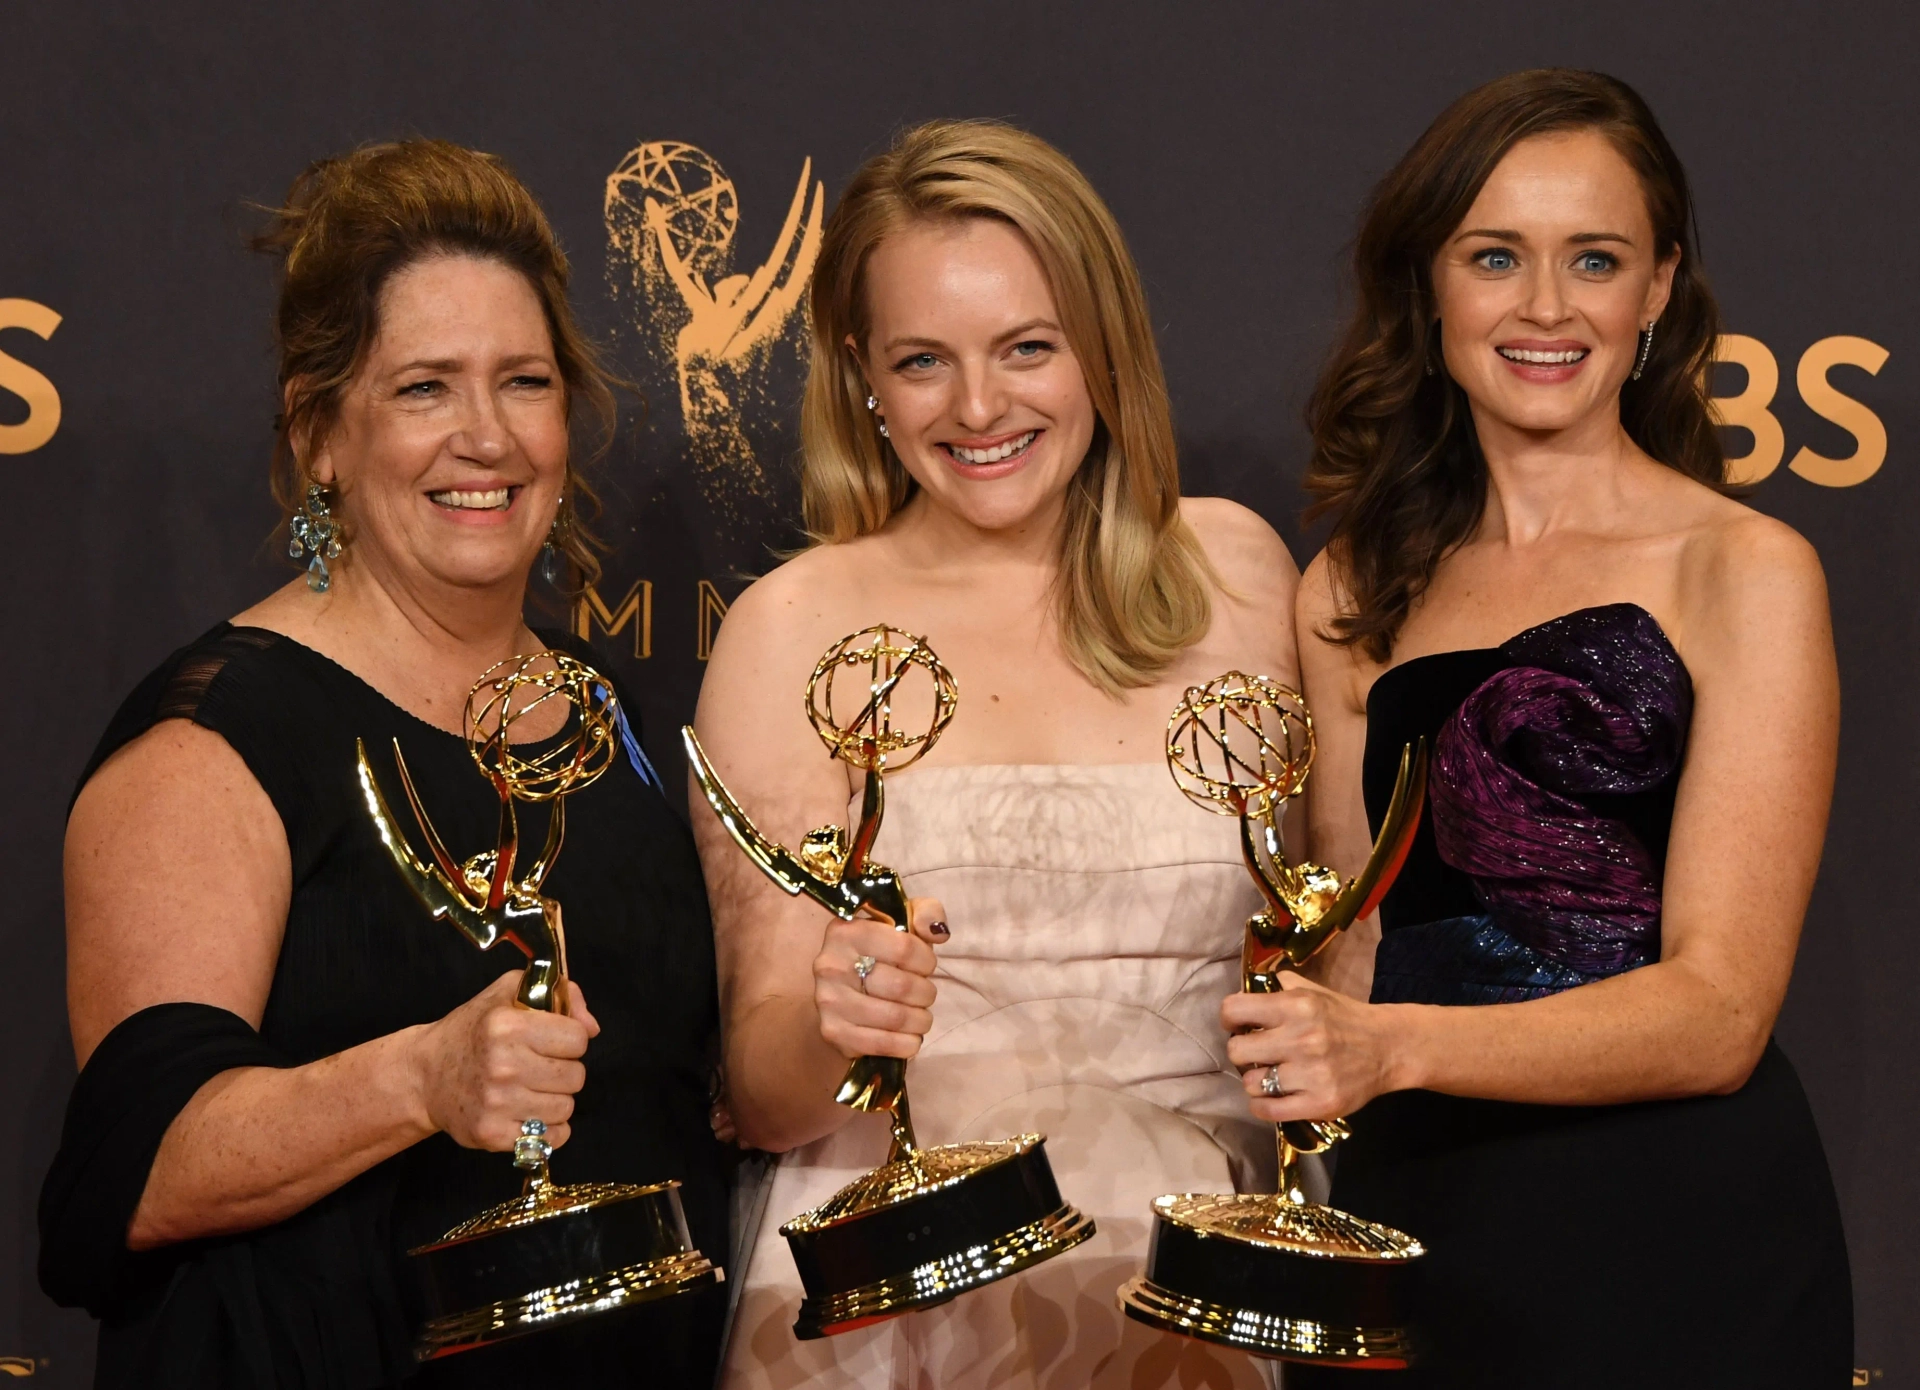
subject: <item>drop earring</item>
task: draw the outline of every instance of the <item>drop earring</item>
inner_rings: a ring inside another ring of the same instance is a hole
[[[883,439],[891,439],[884,417],[876,417],[878,432]],[[876,412],[878,403],[875,395],[869,394],[866,399],[866,408],[871,412]]]
[[[564,571],[564,563],[559,546],[563,533],[563,512],[557,512],[541,551],[540,568],[542,576],[550,586],[559,587]]]
[[[326,561],[338,558],[342,552],[339,525],[331,513],[327,490],[317,482],[309,484],[301,507],[289,520],[288,557],[298,561],[305,552],[311,555],[307,570],[307,586],[316,593],[326,593],[330,587],[331,575]]]
[[[1641,379],[1650,354],[1653,335],[1654,324],[1650,321],[1645,328],[1636,362],[1631,374],[1631,379],[1636,380]]]

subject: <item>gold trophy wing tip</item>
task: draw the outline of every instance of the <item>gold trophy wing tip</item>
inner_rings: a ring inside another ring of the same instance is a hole
[[[481,949],[488,949],[501,938],[500,922],[475,907],[467,898],[460,885],[420,859],[396,821],[371,766],[363,740],[356,737],[356,773],[366,808],[377,834],[404,882],[433,918],[448,920]]]
[[[1404,746],[1392,796],[1381,829],[1364,868],[1343,890],[1342,899],[1352,897],[1348,922],[1361,918],[1374,911],[1398,878],[1419,827],[1424,805],[1429,761],[1425,737]]]
[[[691,725],[682,725],[682,743],[692,772],[707,802],[733,841],[768,878],[792,897],[804,893],[843,918],[851,919],[859,909],[837,886],[811,873],[796,855],[761,832],[734,797],[712,765]]]

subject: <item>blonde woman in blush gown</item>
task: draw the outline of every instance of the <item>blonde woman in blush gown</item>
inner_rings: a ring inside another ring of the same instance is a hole
[[[847,818],[858,789],[846,766],[823,756],[798,697],[817,657],[837,638],[881,620],[925,636],[959,679],[960,713],[933,753],[890,779],[877,854],[917,892],[911,934],[836,918],[767,884],[702,808],[694,817],[717,924],[731,1121],[742,1142],[782,1154],[740,1287],[721,1383],[730,1387],[1257,1387],[1271,1372],[1247,1355],[1156,1332],[1122,1317],[1114,1295],[1145,1257],[1152,1198],[1165,1191],[1250,1189],[1273,1181],[1271,1129],[1249,1118],[1218,1010],[1238,985],[1241,926],[1257,899],[1239,859],[1234,824],[1186,805],[1163,765],[1164,722],[1183,689],[1233,667],[1293,680],[1295,564],[1266,523],[1223,499],[1182,499],[1165,390],[1137,274],[1111,215],[1072,163],[1040,140],[996,123],[923,125],[858,171],[829,220],[812,288],[813,358],[803,421],[805,515],[817,544],[749,588],[728,614],[703,689],[696,726],[718,770],[768,833],[792,844],[811,826]],[[916,1127],[927,1144],[1042,1132],[1063,1194],[1098,1222],[1098,1235],[1061,1256],[936,1308],[813,1342],[792,1335],[802,1288],[777,1226],[886,1157],[884,1116],[857,1116],[830,1099],[850,1056],[908,1056]],[[861,989],[853,964],[865,954],[880,962]]]

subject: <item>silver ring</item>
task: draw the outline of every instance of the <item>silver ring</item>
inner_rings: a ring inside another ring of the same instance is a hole
[[[866,981],[878,964],[872,955],[861,955],[855,961],[853,967],[855,973],[859,980],[862,993],[866,992]]]
[[[1261,1082],[1261,1090],[1267,1097],[1278,1098],[1284,1094],[1278,1075],[1277,1063],[1267,1067]]]

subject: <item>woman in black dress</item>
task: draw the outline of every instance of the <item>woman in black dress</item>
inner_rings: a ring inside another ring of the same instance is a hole
[[[529,571],[542,550],[581,577],[598,572],[575,511],[583,486],[569,444],[582,415],[610,418],[608,385],[569,317],[564,256],[528,192],[493,158],[435,141],[368,147],[303,174],[265,240],[285,262],[277,323],[284,405],[275,480],[308,574],[175,654],[135,690],[102,740],[71,810],[66,853],[70,1012],[81,1073],[41,1208],[43,1285],[100,1317],[99,1385],[364,1387],[412,1384],[710,1385],[725,1293],[709,1289],[416,1368],[405,1253],[520,1189],[504,1157],[528,1118],[544,1120],[566,1182],[679,1180],[695,1244],[716,1256],[727,1248],[725,1156],[707,1126],[707,1076],[717,1016],[710,928],[694,847],[633,739],[606,774],[569,800],[566,845],[543,890],[565,907],[573,991],[571,1017],[513,1007],[518,973],[425,914],[390,863],[358,795],[354,741],[364,739],[392,796],[396,738],[437,827],[457,855],[494,844],[499,805],[460,736],[467,690],[498,660],[570,644],[522,619]],[[563,737],[569,716],[558,710],[529,739]],[[522,817],[524,838],[545,832],[538,812]]]
[[[1315,857],[1353,871],[1364,858],[1404,744],[1425,737],[1433,756],[1425,824],[1374,933],[1355,930],[1321,978],[1225,1005],[1256,1115],[1270,1119],[1352,1115],[1355,1135],[1338,1150],[1333,1202],[1422,1239],[1419,1321],[1430,1351],[1411,1383],[1454,1386],[1840,1386],[1849,1382],[1852,1302],[1834,1189],[1806,1100],[1772,1034],[1821,853],[1834,770],[1839,698],[1823,578],[1813,550],[1790,530],[1726,497],[1722,456],[1702,392],[1718,319],[1698,265],[1683,171],[1651,114],[1630,88],[1597,73],[1518,73],[1466,95],[1438,119],[1377,190],[1357,243],[1358,316],[1315,397],[1311,487],[1338,519],[1300,594],[1302,667],[1321,742],[1308,816]]]

